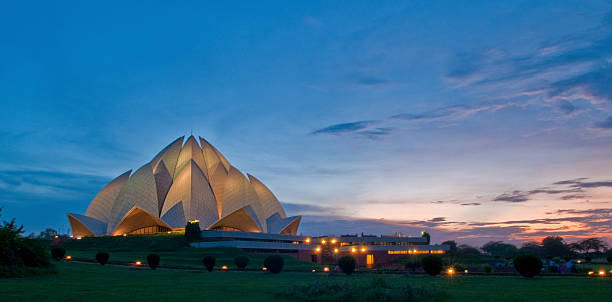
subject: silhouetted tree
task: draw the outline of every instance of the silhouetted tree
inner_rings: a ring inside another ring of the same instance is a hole
[[[518,251],[519,254],[528,254],[535,255],[539,257],[543,257],[544,255],[544,250],[542,246],[537,242],[525,242]]]
[[[53,239],[58,233],[57,231],[51,228],[46,228],[44,231],[39,234],[39,238],[44,239]]]
[[[502,241],[492,241],[483,245],[481,249],[490,255],[496,257],[514,257],[518,250],[515,245],[503,243]]]
[[[542,245],[544,252],[544,256],[549,257],[562,257],[569,254],[569,248],[565,243],[562,237],[558,236],[548,236],[542,240]]]
[[[468,245],[462,244],[457,247],[457,255],[460,257],[477,257],[481,256],[481,252],[476,248],[472,247]]]

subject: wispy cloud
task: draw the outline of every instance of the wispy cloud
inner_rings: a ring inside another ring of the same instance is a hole
[[[313,131],[312,134],[340,134],[353,133],[358,132],[367,128],[368,127],[377,123],[376,121],[356,121],[358,122],[353,122],[336,124],[323,128]]]
[[[336,124],[312,131],[312,134],[330,134],[334,135],[349,134],[366,137],[372,139],[377,139],[390,134],[397,129],[394,127],[378,127],[382,124],[390,124],[397,121],[406,122],[448,122],[462,120],[479,113],[484,112],[495,112],[502,109],[515,106],[526,106],[524,104],[513,102],[493,104],[483,104],[476,106],[459,105],[442,107],[431,111],[416,113],[400,113],[381,120],[367,120],[352,122]]]
[[[611,116],[606,119],[606,120],[594,123],[595,127],[600,128],[611,129],[612,127],[612,116]]]
[[[456,88],[485,91],[494,98],[505,98],[509,96],[528,96],[532,98],[542,98],[553,104],[565,115],[575,114],[583,110],[574,106],[570,101],[577,100],[587,100],[594,105],[606,103],[608,108],[612,102],[612,86],[609,84],[612,78],[612,65],[610,61],[612,54],[612,12],[608,12],[599,26],[590,29],[578,34],[570,35],[542,44],[535,50],[514,55],[498,49],[490,49],[483,52],[464,56],[457,56],[455,66],[447,75],[447,79],[456,84]],[[604,121],[594,124],[598,127],[608,128],[612,121]]]

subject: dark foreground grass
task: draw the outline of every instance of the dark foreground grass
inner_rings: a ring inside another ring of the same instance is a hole
[[[294,286],[324,281],[335,282],[370,282],[374,278],[382,278],[393,287],[409,284],[414,288],[419,288],[445,294],[445,298],[436,297],[433,301],[579,301],[609,301],[612,290],[612,279],[573,277],[544,277],[529,279],[516,276],[458,276],[451,278],[441,277],[359,274],[351,276],[328,276],[321,274],[284,272],[276,275],[263,272],[214,272],[158,269],[153,270],[79,263],[60,262],[57,266],[59,273],[55,275],[39,276],[17,279],[0,279],[0,301],[86,301],[90,302],[103,301],[283,301],[279,294]]]

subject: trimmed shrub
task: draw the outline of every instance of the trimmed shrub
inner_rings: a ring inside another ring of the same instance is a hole
[[[282,269],[284,264],[284,260],[281,256],[277,255],[272,255],[265,258],[264,262],[264,266],[272,273],[277,274],[275,273],[280,273]]]
[[[55,259],[56,261],[60,261],[64,256],[66,252],[66,251],[64,248],[60,247],[56,247],[51,250],[51,254],[54,260]]]
[[[433,255],[430,255],[423,257],[421,261],[423,268],[426,272],[432,276],[435,276],[441,273],[443,267],[442,258],[438,256]]]
[[[160,256],[157,254],[149,254],[147,257],[147,262],[150,268],[154,270],[157,268],[160,262]]]
[[[516,270],[522,275],[526,277],[531,278],[539,274],[543,266],[542,262],[540,258],[533,255],[526,254],[517,256],[514,260],[514,265]]]
[[[108,253],[104,252],[100,252],[96,254],[96,259],[101,265],[105,265],[108,261],[110,256],[109,255]]]
[[[347,275],[351,275],[355,270],[356,264],[355,258],[351,256],[344,256],[339,259],[338,264],[338,265],[343,272]]]
[[[493,267],[491,265],[487,264],[486,263],[483,267],[484,272],[488,274],[489,273],[493,272]]]
[[[250,261],[249,257],[245,256],[237,256],[236,258],[235,256],[234,262],[238,269],[245,269],[246,267]]]
[[[203,264],[210,273],[214,268],[216,260],[217,259],[213,256],[205,256],[202,261]]]
[[[585,257],[585,262],[590,263],[592,261],[592,257],[588,256]]]

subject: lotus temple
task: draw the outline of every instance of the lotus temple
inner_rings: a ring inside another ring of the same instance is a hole
[[[183,145],[184,137],[180,137],[167,146],[150,161],[135,171],[130,170],[117,177],[104,187],[93,200],[84,215],[67,213],[74,237],[89,236],[135,234],[148,234],[184,228],[189,221],[199,221],[199,226],[209,230],[227,230],[296,235],[301,216],[287,217],[281,205],[275,196],[265,185],[252,175],[245,176],[237,169],[213,146],[203,138],[199,138],[200,144],[191,135]]]
[[[251,174],[244,175],[236,168],[212,145],[204,139],[191,136],[185,140],[183,136],[169,144],[150,161],[135,171],[130,170],[118,176],[104,187],[90,203],[84,215],[71,213],[67,214],[73,235],[77,239],[88,236],[125,236],[151,234],[183,230],[187,224],[197,222],[201,230],[200,240],[189,243],[194,247],[204,248],[217,247],[231,247],[243,249],[249,252],[282,253],[317,263],[332,263],[338,256],[353,255],[360,266],[373,266],[388,263],[407,254],[444,253],[450,247],[443,245],[430,245],[429,238],[404,236],[400,234],[388,235],[340,235],[306,236],[297,234],[302,216],[288,217],[279,201],[269,188]]]

